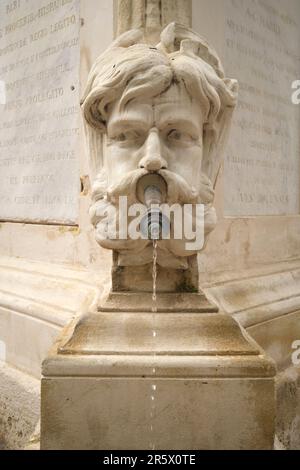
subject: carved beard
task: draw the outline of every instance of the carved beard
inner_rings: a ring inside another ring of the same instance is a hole
[[[144,265],[152,262],[153,251],[151,240],[140,239],[136,240],[128,239],[119,239],[119,229],[118,225],[119,215],[119,196],[127,196],[127,206],[140,203],[136,196],[136,186],[139,179],[148,172],[146,170],[140,169],[127,173],[117,184],[109,186],[106,172],[104,168],[96,178],[92,190],[92,197],[94,202],[90,209],[91,221],[95,228],[95,239],[104,248],[114,250],[119,253],[118,265],[123,266]],[[214,228],[216,224],[216,217],[215,210],[212,206],[214,191],[210,181],[205,174],[201,175],[200,187],[198,191],[192,187],[179,175],[166,170],[157,171],[167,182],[167,204],[171,205],[176,203],[181,205],[188,204],[204,204],[204,235],[206,240],[208,235]],[[188,269],[187,257],[194,255],[197,251],[186,250],[185,244],[190,241],[183,238],[179,240],[173,238],[166,240],[159,240],[157,246],[157,263],[164,267],[179,269]],[[109,233],[116,233],[115,240],[109,237]]]

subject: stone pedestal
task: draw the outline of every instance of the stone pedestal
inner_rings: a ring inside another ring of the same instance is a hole
[[[151,294],[134,294],[119,293],[111,294],[100,311],[88,314],[66,329],[50,355],[43,364],[42,397],[41,448],[47,449],[272,449],[274,432],[274,365],[231,317],[218,313],[202,294],[160,294],[158,298],[158,312],[154,314],[147,310],[151,304]]]

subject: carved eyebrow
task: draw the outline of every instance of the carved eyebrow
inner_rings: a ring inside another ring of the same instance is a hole
[[[173,120],[169,119],[161,123],[160,127],[159,125],[160,130],[167,128],[183,128],[193,132],[197,134],[200,132],[200,128],[197,127],[192,120],[181,118],[179,119],[175,119]]]
[[[146,130],[149,128],[149,124],[141,120],[126,118],[117,118],[119,119],[115,119],[109,124],[108,128],[114,131],[115,132],[120,130],[121,131],[130,127],[131,128],[136,128],[142,130]]]

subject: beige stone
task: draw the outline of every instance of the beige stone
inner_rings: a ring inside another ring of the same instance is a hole
[[[19,370],[9,366],[0,361],[0,448],[8,450],[19,450],[24,449],[34,432],[40,417],[40,382],[36,379],[19,371]]]
[[[276,382],[277,410],[276,408],[276,430],[279,443],[287,450],[300,450],[300,370],[299,365],[294,367],[289,367],[278,375]]]
[[[231,272],[221,273],[202,286],[209,299],[213,302],[224,312],[234,317],[275,361],[280,370],[291,365],[293,349],[292,343],[300,338],[299,315],[300,303],[299,288],[300,290],[299,264],[298,260],[268,265],[258,268],[245,270],[238,272]]]
[[[72,225],[78,224],[79,206],[78,200],[79,184],[79,129],[80,109],[78,105],[79,99],[80,24],[80,1],[57,2],[50,11],[45,5],[30,0],[18,5],[15,11],[9,11],[6,4],[2,2],[0,6],[0,30],[1,68],[0,72],[5,98],[0,105],[0,219],[5,220]]]
[[[205,251],[199,255],[200,282],[209,298],[215,302],[223,312],[234,316],[275,360],[280,369],[290,363],[292,339],[299,339],[299,257],[299,217],[295,215],[259,217],[244,217],[244,207],[249,214],[249,205],[230,200],[229,189],[235,198],[238,184],[248,185],[248,175],[253,182],[252,172],[248,171],[241,181],[235,171],[237,165],[231,164],[230,172],[223,173],[221,168],[219,180],[216,187],[215,204],[218,215],[219,223],[209,239]],[[93,289],[109,281],[110,254],[96,244],[88,218],[89,195],[85,193],[79,197],[79,228],[5,223],[0,223],[0,252],[5,256],[1,268],[1,355],[17,366],[21,367],[38,376],[40,371],[40,362],[62,326],[85,305],[85,296],[90,288],[83,286],[94,271],[98,273]],[[231,50],[226,52],[225,33],[228,40],[232,38],[225,31],[225,20],[234,19],[228,0],[215,0],[205,1],[193,0],[193,28],[204,35],[217,47],[227,71],[244,80],[244,69],[251,63],[243,55],[237,59]],[[96,58],[112,40],[112,0],[82,0],[81,5],[81,72],[82,86],[86,83],[87,72]],[[137,268],[123,276],[117,287],[130,288],[137,287],[148,292],[151,288],[151,272],[148,265],[146,272]],[[72,358],[65,356],[64,360],[75,375],[85,368],[95,375],[104,369],[90,356]],[[179,282],[168,272],[161,270],[160,285],[161,290],[185,288],[191,284]],[[290,202],[284,205],[284,212],[295,205],[298,190],[297,171],[288,174],[289,181],[295,179],[289,186]],[[277,5],[285,14],[289,8],[293,8],[292,20],[297,21],[299,3],[280,0]],[[287,43],[298,48],[298,29],[285,29]],[[81,138],[80,164],[83,176],[88,174],[86,152]],[[239,151],[237,157],[242,159],[249,150],[245,148],[245,140],[238,136]],[[58,369],[57,358],[52,358],[51,374],[55,376],[55,368],[63,377],[64,369]],[[65,264],[71,281],[66,283],[59,264]],[[84,266],[84,280],[74,280],[73,275]],[[210,364],[209,375],[214,371],[215,359],[210,356],[205,363]],[[253,26],[252,20],[242,18],[246,31]],[[238,212],[239,217],[223,217],[224,209],[227,213]],[[230,153],[236,149],[237,141],[231,140]],[[258,177],[264,178],[270,176],[264,168]],[[140,358],[132,358],[131,367],[140,363]],[[235,369],[230,358],[223,358],[223,364],[230,364]],[[114,370],[123,361],[119,358],[117,363],[113,358]],[[263,77],[254,81],[261,87]],[[280,172],[276,173],[274,182],[281,178]],[[273,6],[272,0],[261,4]],[[257,106],[259,100],[255,97],[252,102]],[[293,445],[297,445],[295,437],[290,440]],[[198,279],[191,286],[198,288]],[[175,358],[168,358],[168,364],[172,363]],[[246,362],[248,373],[251,362]],[[270,39],[270,32],[266,33],[265,38]],[[27,265],[26,259],[35,260]],[[240,120],[234,122],[234,128],[239,124]],[[224,192],[227,199],[224,208]],[[189,369],[186,362],[185,375]],[[242,42],[240,36],[235,43]],[[290,411],[292,403],[286,405]],[[293,427],[297,431],[297,420]],[[21,335],[26,332],[26,339]],[[284,425],[287,429],[288,419]]]
[[[150,378],[113,378],[89,377],[85,378],[63,377],[44,378],[42,382],[42,397],[44,405],[42,412],[42,449],[88,449],[92,450],[105,449],[127,450],[132,449],[158,450],[163,449],[211,450],[218,449],[272,449],[273,443],[274,401],[269,399],[273,394],[273,381],[265,379],[241,379],[235,378],[213,379],[204,377],[198,379],[182,378],[175,379],[154,377]],[[154,393],[155,398],[153,404],[150,396]],[[155,393],[152,388],[154,384],[156,388]]]
[[[61,330],[70,320],[88,309],[96,309],[99,295],[104,283],[101,284],[101,277],[95,276],[82,269],[74,269],[50,264],[16,260],[6,257],[0,257],[0,341],[1,351],[0,359],[38,378],[41,372],[41,364]]]
[[[179,294],[164,294],[157,313],[133,311],[128,298],[137,294],[119,294],[104,303],[103,311],[86,315],[66,328],[57,344],[43,364],[42,397],[41,445],[43,449],[218,449],[272,449],[274,436],[274,365],[257,345],[239,326],[231,317],[217,313],[205,313],[207,302],[200,294],[181,294],[182,303],[190,307],[193,312],[184,311],[170,312],[164,305],[176,305],[173,299],[180,298]],[[111,310],[105,311],[105,305],[111,306]],[[147,310],[147,298],[143,306]]]
[[[173,21],[175,21],[186,26],[191,26],[192,16],[192,1],[190,0],[140,0],[117,0],[116,22],[117,36],[131,29],[143,29],[148,40],[155,43],[159,39],[159,35],[163,27]]]
[[[139,193],[140,178],[153,173],[166,183],[166,199],[168,203],[202,202],[208,209],[207,234],[213,227],[212,207],[215,186],[237,93],[237,82],[226,78],[218,56],[206,41],[182,25],[171,24],[161,33],[161,41],[155,49],[143,43],[140,29],[125,33],[96,62],[91,71],[82,103],[87,132],[93,199],[91,218],[96,230],[96,238],[100,245],[114,250],[113,288],[120,292],[112,292],[100,302],[98,311],[85,313],[66,328],[43,365],[42,392],[41,448],[49,449],[272,449],[274,440],[274,364],[232,317],[218,312],[216,306],[208,301],[203,293],[183,293],[177,284],[172,295],[164,285],[157,304],[152,303],[150,286],[144,281],[152,278],[150,270],[140,271],[131,292],[121,292],[132,278],[136,265],[147,265],[152,259],[152,244],[144,240],[123,240],[114,238],[108,229],[113,219],[103,220],[101,209],[116,205],[116,197],[125,195],[134,201]],[[184,270],[183,261],[190,256],[179,243],[172,243],[172,239],[164,245],[158,243],[157,262],[160,268]],[[177,71],[175,62],[170,69],[170,61],[179,59],[188,64]],[[165,194],[161,180],[153,194]],[[123,269],[131,267],[131,276],[122,280]],[[149,77],[148,62],[150,71],[158,70],[151,81]],[[157,11],[147,19],[155,24]],[[202,74],[207,84],[199,84],[198,77]],[[183,154],[189,157],[189,165],[180,159]],[[171,84],[175,68],[177,82]],[[173,123],[175,114],[182,124]],[[182,91],[179,85],[183,79],[185,86]],[[209,95],[204,92],[208,87],[212,91]],[[148,2],[149,9],[156,2]]]

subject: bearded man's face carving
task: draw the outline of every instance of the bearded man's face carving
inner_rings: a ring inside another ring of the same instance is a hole
[[[119,107],[119,101],[114,104],[110,110],[107,125],[107,144],[105,152],[108,177],[111,182],[117,182],[124,177],[124,174],[139,168],[152,172],[157,172],[166,169],[184,178],[190,187],[196,189],[199,185],[201,173],[202,141],[204,114],[200,102],[192,101],[183,86],[173,84],[167,91],[157,97],[149,98],[138,97],[129,102],[123,110]]]
[[[140,31],[125,33],[110,49],[99,58],[91,72],[83,104],[84,114],[88,124],[87,129],[91,158],[94,168],[93,195],[94,203],[91,209],[91,218],[96,230],[96,238],[101,246],[119,251],[119,265],[148,264],[152,258],[152,241],[143,239],[135,240],[104,237],[103,231],[109,232],[108,224],[115,224],[117,220],[104,221],[103,213],[113,204],[118,210],[118,197],[127,196],[129,205],[139,202],[137,196],[137,183],[144,174],[160,174],[166,183],[166,204],[205,204],[205,235],[213,229],[216,219],[213,207],[214,187],[220,163],[220,147],[224,145],[224,139],[236,98],[236,82],[225,78],[217,56],[203,40],[189,30],[171,23],[162,34],[162,42],[155,48],[140,43]],[[196,253],[186,249],[186,239],[158,240],[158,263],[164,266],[183,268],[187,265],[186,258]],[[183,35],[180,41],[177,36]]]

